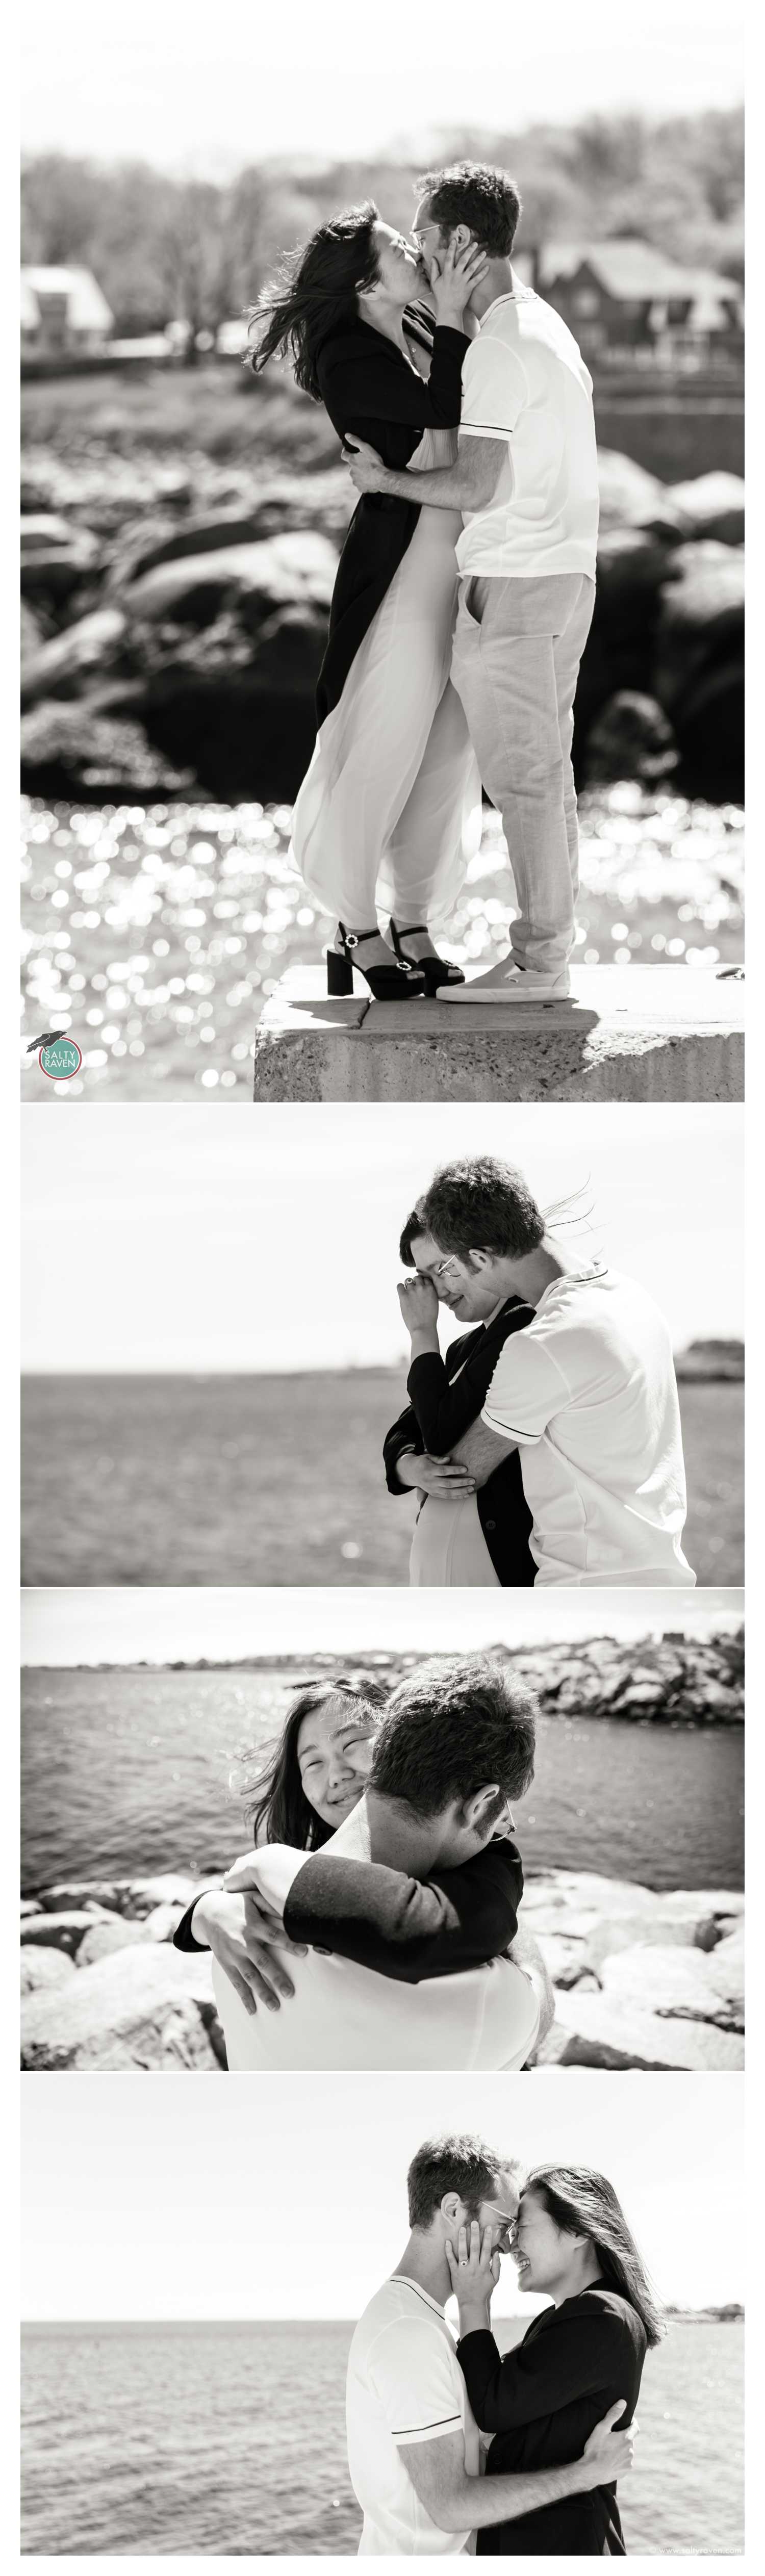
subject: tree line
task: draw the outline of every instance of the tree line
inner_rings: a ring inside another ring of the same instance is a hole
[[[245,168],[228,184],[172,176],[140,161],[108,165],[56,152],[28,157],[22,173],[22,260],[29,265],[83,264],[94,273],[113,311],[118,334],[155,331],[181,315],[197,331],[210,330],[246,309],[282,255],[338,206],[373,197],[387,221],[409,228],[418,164],[403,157],[302,163],[273,159]],[[509,168],[520,189],[523,208],[518,248],[563,239],[587,241],[617,234],[637,234],[678,261],[741,278],[743,271],[743,111],[734,109],[654,122],[636,115],[592,115],[569,127],[535,125],[524,131],[457,129],[438,135],[437,162],[469,157]]]

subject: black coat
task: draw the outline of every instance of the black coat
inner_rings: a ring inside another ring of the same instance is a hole
[[[444,1457],[482,1412],[498,1356],[508,1336],[533,1321],[533,1308],[511,1297],[488,1327],[480,1327],[452,1342],[444,1355],[424,1354],[413,1362],[407,1381],[410,1402],[386,1435],[383,1452],[389,1492],[396,1494],[408,1489],[398,1484],[397,1461],[405,1449]],[[528,1544],[533,1522],[523,1489],[520,1456],[514,1450],[493,1472],[476,1496],[480,1522],[492,1564],[502,1587],[521,1588],[533,1584],[537,1569]],[[450,1382],[461,1371],[452,1392]]]
[[[436,325],[423,308],[411,308],[412,336],[433,351],[429,381],[423,381],[395,345],[360,318],[327,338],[317,356],[317,373],[322,401],[340,439],[350,430],[373,446],[388,467],[405,471],[426,428],[457,428],[460,419],[462,366],[470,341],[462,332]],[[342,550],[331,605],[329,639],[317,686],[317,715],[319,726],[339,700],[351,665],[409,545],[419,516],[419,505],[381,494],[364,494],[356,507]]]
[[[494,2433],[487,2460],[487,2476],[557,2467],[579,2458],[593,2429],[621,2396],[627,2409],[618,2426],[633,2420],[648,2340],[641,2320],[628,2301],[600,2280],[585,2292],[535,2316],[522,2343],[503,2357],[490,2331],[475,2331],[459,2341],[458,2352],[472,2410],[480,2429]],[[566,2498],[505,2524],[488,2525],[477,2533],[477,2554],[526,2555],[626,2555],[614,2484]]]
[[[504,1952],[515,1937],[524,1874],[516,1844],[510,1837],[492,1842],[466,1862],[449,1869],[435,1869],[426,1883],[383,1864],[342,1858],[328,1848],[307,1855],[292,1884],[284,1910],[284,1927],[289,1939],[336,1953],[397,1981],[410,1983],[458,1973],[483,1964]],[[192,1920],[195,1897],[173,1934],[174,1946],[187,1952],[206,1947],[194,1938]]]

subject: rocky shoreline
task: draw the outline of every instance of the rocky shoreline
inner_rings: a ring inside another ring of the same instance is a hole
[[[199,456],[177,470],[165,460],[110,457],[65,462],[34,448],[26,453],[22,498],[22,783],[32,795],[95,800],[201,793],[236,803],[251,799],[292,801],[314,746],[314,684],[323,654],[337,559],[354,500],[344,468],[333,465],[315,473],[223,473]],[[668,486],[625,454],[600,451],[601,514],[597,607],[577,694],[577,759],[581,784],[633,777],[652,785],[672,777],[683,794],[737,801],[742,781],[743,483],[719,470]]]
[[[541,2066],[736,2072],[743,2064],[743,1895],[725,1890],[662,1893],[592,1873],[555,1871],[527,1880],[522,1918],[540,1943],[556,1992],[556,2017],[536,2061]],[[175,1873],[144,1878],[59,1884],[21,1901],[22,2067],[27,2071],[225,2071],[225,2046],[213,1996],[210,1958],[174,1951],[172,1934],[199,1881]]]

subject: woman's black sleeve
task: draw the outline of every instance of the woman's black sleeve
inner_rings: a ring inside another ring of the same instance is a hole
[[[517,1845],[507,1839],[491,1844],[457,1868],[435,1872],[425,1884],[382,1864],[349,1861],[326,1850],[309,1856],[293,1881],[284,1910],[284,1928],[290,1939],[333,1951],[399,1982],[415,1983],[482,1965],[505,1952],[515,1935],[524,1879]]]
[[[333,418],[364,435],[363,421],[389,422],[424,429],[430,427],[456,428],[460,422],[462,393],[462,367],[470,342],[466,334],[438,324],[435,329],[429,381],[421,380],[409,365],[401,361],[394,348],[380,337],[380,347],[360,350],[351,342],[334,344],[318,367],[323,399]]]
[[[485,1388],[475,1387],[464,1370],[454,1384],[450,1384],[444,1360],[440,1353],[428,1352],[420,1355],[412,1362],[407,1381],[412,1413],[417,1422],[425,1450],[434,1457],[445,1457],[480,1413],[488,1387],[488,1371]]]
[[[589,2304],[555,2320],[549,2330],[523,2343],[502,2357],[491,2331],[475,2330],[458,2341],[458,2355],[474,2416],[481,2430],[494,2433],[521,2427],[579,2398],[608,2386],[617,2374],[625,2342],[619,2320]]]
[[[383,1444],[383,1456],[388,1490],[395,1495],[412,1489],[399,1483],[397,1473],[398,1460],[406,1449],[422,1454],[425,1446],[414,1410],[409,1404],[388,1431]]]
[[[195,1907],[201,1895],[208,1892],[211,1882],[206,1882],[204,1889],[200,1888],[183,1915],[172,1936],[173,1946],[185,1952],[198,1953],[207,1949],[210,1945],[198,1941],[193,1935],[193,1916]],[[211,1883],[220,1887],[222,1880]]]

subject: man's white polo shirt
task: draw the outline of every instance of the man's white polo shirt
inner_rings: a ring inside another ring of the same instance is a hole
[[[276,2012],[261,2006],[250,2016],[217,1961],[213,1960],[213,1984],[225,2037],[229,2070],[326,2068],[519,2069],[532,2051],[538,2030],[538,2004],[528,1976],[505,1956],[460,1974],[405,1984],[339,1956],[310,1948],[305,1957],[289,1957],[289,1969],[295,1992]],[[274,1843],[252,1852],[259,1887],[282,1905],[306,1854]],[[370,1859],[364,1799],[324,1848],[353,1859]]]
[[[460,436],[488,438],[503,444],[506,450],[493,496],[484,509],[464,513],[464,529],[455,549],[460,575],[499,578],[583,574],[595,579],[599,507],[597,453],[591,379],[571,332],[556,310],[515,278],[512,291],[497,298],[486,312],[463,360]]]
[[[537,1584],[686,1586],[696,1581],[680,1546],[687,1508],[679,1407],[670,1335],[660,1310],[640,1286],[601,1264],[554,1280],[539,1299],[532,1322],[503,1345],[481,1415],[488,1428],[520,1446],[524,1493],[534,1519],[530,1547],[538,1567]]]
[[[452,2336],[441,2306],[414,2281],[397,2275],[384,2284],[370,2302],[355,2329],[348,2362],[346,2404],[348,2458],[351,2481],[365,2520],[358,2554],[405,2556],[465,2553],[474,2549],[474,2534],[441,2531],[417,2496],[400,2453],[409,2445],[463,2434],[467,2473],[478,2475],[480,2446]]]

